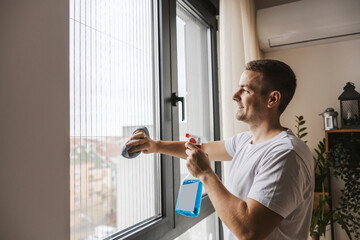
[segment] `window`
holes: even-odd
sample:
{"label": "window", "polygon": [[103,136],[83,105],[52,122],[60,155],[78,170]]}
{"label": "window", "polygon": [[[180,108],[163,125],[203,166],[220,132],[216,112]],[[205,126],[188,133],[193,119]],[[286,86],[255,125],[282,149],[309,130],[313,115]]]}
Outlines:
{"label": "window", "polygon": [[[151,239],[167,236],[175,237],[186,230],[188,224],[195,224],[206,217],[214,211],[207,196],[203,196],[201,216],[195,219],[185,219],[175,214],[175,203],[181,175],[179,160],[172,161],[171,157],[158,154],[142,154],[134,160],[121,157],[122,148],[135,129],[141,126],[147,126],[153,139],[178,140],[185,130],[204,136],[210,141],[219,138],[217,125],[216,94],[216,73],[213,68],[216,57],[213,52],[214,39],[213,22],[209,24],[199,12],[195,14],[190,5],[174,1],[128,0],[121,1],[107,0],[70,0],[70,192],[71,239],[135,239],[139,237]],[[169,100],[173,92],[184,96],[186,101],[186,120],[179,120]],[[193,105],[195,98],[202,104],[206,103],[201,110],[202,120],[194,120],[194,116],[200,112]],[[200,41],[190,42],[185,35],[197,33]],[[189,55],[194,47],[196,57],[192,63]],[[175,42],[179,42],[177,51],[170,47]],[[200,98],[195,97],[202,88]],[[193,74],[201,74],[196,79]],[[193,29],[192,33],[187,31]]]}
{"label": "window", "polygon": [[[189,133],[200,136],[209,141],[214,140],[213,111],[212,77],[211,54],[210,27],[195,13],[188,9],[178,1],[176,9],[177,50],[177,55],[178,93],[185,98],[185,121],[182,120],[182,108],[179,108],[179,132],[180,140],[186,141],[185,134]],[[189,173],[186,167],[186,161],[180,161],[181,180]]]}

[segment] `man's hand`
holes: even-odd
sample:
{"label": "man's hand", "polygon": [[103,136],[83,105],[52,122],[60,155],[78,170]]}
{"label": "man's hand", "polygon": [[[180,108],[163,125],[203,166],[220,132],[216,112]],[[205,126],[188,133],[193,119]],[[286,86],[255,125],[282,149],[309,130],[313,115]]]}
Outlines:
{"label": "man's hand", "polygon": [[206,153],[199,148],[194,145],[194,144],[187,142],[185,144],[187,157],[187,161],[186,165],[191,174],[195,177],[200,179],[201,178],[212,172],[210,161],[207,153]]}
{"label": "man's hand", "polygon": [[130,142],[125,145],[128,147],[135,146],[129,150],[129,154],[140,151],[147,154],[151,153],[155,153],[157,150],[156,143],[157,142],[153,140],[148,136],[146,135],[144,131],[141,130],[137,131],[136,131],[130,139]]}

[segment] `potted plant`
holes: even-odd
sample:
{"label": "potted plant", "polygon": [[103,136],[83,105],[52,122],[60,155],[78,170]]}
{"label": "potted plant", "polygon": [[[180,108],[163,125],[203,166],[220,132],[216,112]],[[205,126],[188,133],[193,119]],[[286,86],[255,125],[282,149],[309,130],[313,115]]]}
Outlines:
{"label": "potted plant", "polygon": [[330,198],[329,194],[325,190],[325,182],[328,176],[329,162],[326,157],[325,148],[325,139],[324,139],[318,143],[317,149],[315,149],[316,157],[314,157],[315,169],[315,188],[314,197],[313,210],[310,228],[310,234],[314,240],[320,238],[320,236],[325,236],[326,232],[326,228],[331,222],[333,215],[333,211],[330,211]]}
{"label": "potted plant", "polygon": [[[313,210],[310,228],[310,234],[313,240],[320,239],[321,235],[325,237],[326,233],[326,228],[331,222],[331,220],[338,222],[341,226],[346,232],[349,238],[352,239],[348,226],[349,224],[344,220],[343,215],[339,214],[337,210],[330,210],[330,205],[331,197],[326,190],[326,181],[329,176],[329,169],[332,165],[330,160],[328,159],[325,148],[325,139],[322,139],[318,144],[315,150],[316,155],[317,156],[313,157],[315,165],[314,172],[315,170],[315,188],[314,197]],[[307,127],[304,127],[305,121],[303,116],[296,116],[296,136],[302,140],[306,143],[303,139],[308,133],[306,131]]]}
{"label": "potted plant", "polygon": [[353,234],[355,239],[360,239],[360,197],[360,138],[353,133],[349,133],[342,135],[343,137],[337,139],[337,140],[330,149],[327,155],[328,161],[332,168],[333,175],[338,179],[341,179],[344,183],[344,187],[341,191],[340,201],[336,209],[336,220],[346,232],[351,240],[349,232]]}

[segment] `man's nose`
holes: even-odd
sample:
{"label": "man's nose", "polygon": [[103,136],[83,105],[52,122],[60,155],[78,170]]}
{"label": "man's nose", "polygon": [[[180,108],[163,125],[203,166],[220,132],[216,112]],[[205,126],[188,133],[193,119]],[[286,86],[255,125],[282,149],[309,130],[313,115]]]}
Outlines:
{"label": "man's nose", "polygon": [[240,101],[241,99],[239,92],[238,90],[237,92],[235,92],[232,98],[232,100],[236,101]]}

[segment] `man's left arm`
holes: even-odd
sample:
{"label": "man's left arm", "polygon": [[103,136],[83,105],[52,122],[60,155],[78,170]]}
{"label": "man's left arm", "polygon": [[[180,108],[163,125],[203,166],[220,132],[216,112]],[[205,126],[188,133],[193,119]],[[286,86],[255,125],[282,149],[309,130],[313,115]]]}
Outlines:
{"label": "man's left arm", "polygon": [[263,239],[269,235],[282,221],[283,217],[269,209],[253,199],[249,198],[244,201],[230,193],[225,187],[211,168],[209,159],[206,154],[191,143],[186,143],[185,146],[189,149],[185,150],[188,156],[187,161],[187,167],[192,175],[200,179],[204,186],[216,211],[220,218],[233,234],[239,239]]}

